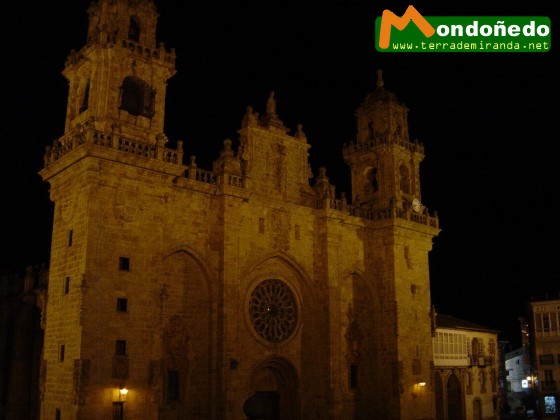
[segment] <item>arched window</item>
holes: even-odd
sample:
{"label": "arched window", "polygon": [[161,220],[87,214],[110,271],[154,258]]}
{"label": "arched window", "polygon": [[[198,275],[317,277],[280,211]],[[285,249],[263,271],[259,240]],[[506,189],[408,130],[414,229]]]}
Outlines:
{"label": "arched window", "polygon": [[399,169],[400,179],[400,187],[401,191],[407,194],[410,194],[410,172],[408,168],[408,167],[403,164],[402,164]]}
{"label": "arched window", "polygon": [[371,168],[368,174],[368,179],[371,189],[372,192],[377,192],[379,187],[378,183],[377,174],[377,168]]}
{"label": "arched window", "polygon": [[477,338],[473,338],[472,341],[472,355],[475,359],[476,363],[477,362],[479,357],[483,357],[484,353],[483,349],[483,345],[482,341]]}
{"label": "arched window", "polygon": [[378,177],[378,171],[376,167],[369,167],[364,171],[365,175],[365,180],[363,188],[364,188],[364,194],[368,194],[377,192],[379,188]]}
{"label": "arched window", "polygon": [[127,76],[123,81],[122,89],[121,108],[131,114],[136,116],[140,115],[150,118],[155,114],[155,97],[156,93],[155,89],[151,88],[148,83],[134,76]]}
{"label": "arched window", "polygon": [[137,42],[139,42],[140,38],[140,26],[137,17],[131,15],[130,19],[128,35],[128,39]]}
{"label": "arched window", "polygon": [[90,83],[89,78],[85,83],[85,87],[84,85],[83,90],[81,93],[81,102],[79,110],[79,113],[81,113],[88,109],[89,103]]}

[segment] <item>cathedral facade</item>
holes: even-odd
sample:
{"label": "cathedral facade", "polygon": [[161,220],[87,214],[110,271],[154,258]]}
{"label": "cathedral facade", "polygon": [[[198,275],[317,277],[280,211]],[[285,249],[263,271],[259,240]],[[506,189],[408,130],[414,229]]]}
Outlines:
{"label": "cathedral facade", "polygon": [[194,418],[217,419],[429,419],[435,417],[428,253],[440,228],[421,200],[419,165],[425,155],[422,145],[409,139],[406,107],[386,88],[379,73],[376,90],[368,95],[357,111],[357,139],[342,149],[351,172],[352,198],[338,197],[323,167],[314,178],[308,164],[309,143],[300,125],[292,131],[281,122],[272,92],[262,113],[247,107],[236,142],[226,139],[210,171],[197,167],[195,158],[184,158],[181,141],[172,149],[163,131],[166,81],[175,74],[175,53],[156,41],[157,10],[151,0],[98,0],[90,5],[87,44],[68,58],[63,73],[70,83],[64,135],[47,148],[42,178],[51,185],[50,195],[55,207],[40,393],[42,419],[187,419]]}

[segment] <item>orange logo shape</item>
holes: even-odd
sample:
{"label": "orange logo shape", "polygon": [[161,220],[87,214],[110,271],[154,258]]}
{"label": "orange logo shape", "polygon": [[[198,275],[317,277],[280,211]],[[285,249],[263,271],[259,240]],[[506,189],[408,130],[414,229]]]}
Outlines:
{"label": "orange logo shape", "polygon": [[379,41],[379,47],[385,49],[389,47],[390,43],[391,26],[393,26],[400,31],[407,27],[410,21],[414,22],[416,25],[425,36],[429,38],[435,33],[435,30],[431,24],[410,4],[403,16],[399,17],[389,10],[387,9],[383,11],[381,21]]}

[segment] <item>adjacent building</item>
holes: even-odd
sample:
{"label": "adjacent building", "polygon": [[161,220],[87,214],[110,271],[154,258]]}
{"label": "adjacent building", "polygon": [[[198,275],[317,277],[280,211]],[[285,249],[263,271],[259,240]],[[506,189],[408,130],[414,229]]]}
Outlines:
{"label": "adjacent building", "polygon": [[541,418],[558,418],[560,411],[560,390],[556,382],[560,377],[560,299],[544,299],[529,302],[532,338],[533,383],[538,399],[537,404]]}
{"label": "adjacent building", "polygon": [[493,329],[446,315],[435,314],[435,334],[433,340],[434,366],[433,378],[434,382],[436,413],[436,419],[448,420],[455,419],[479,420],[484,419],[498,419],[500,414],[500,402],[501,394],[499,384],[500,364],[498,349],[498,331]]}
{"label": "adjacent building", "polygon": [[211,169],[198,168],[195,156],[184,161],[182,141],[171,148],[163,131],[167,80],[175,74],[175,52],[156,42],[157,9],[151,0],[99,0],[90,4],[86,46],[68,56],[63,73],[70,85],[64,135],[47,148],[42,176],[50,185],[50,197],[55,204],[41,389],[41,415],[43,419],[97,419],[102,418],[167,419],[212,418],[323,419],[427,419],[435,417],[434,391],[444,383],[465,384],[470,371],[472,395],[482,395],[477,406],[470,397],[461,403],[487,414],[495,385],[493,358],[496,343],[481,330],[463,336],[476,348],[476,362],[457,376],[442,368],[432,382],[432,346],[428,254],[439,231],[438,220],[422,202],[419,167],[424,157],[424,145],[409,138],[407,108],[386,88],[379,73],[376,90],[368,95],[357,110],[357,136],[342,152],[351,172],[352,196],[338,195],[324,168],[313,174],[308,163],[309,144],[300,124],[293,131],[282,122],[272,92],[262,113],[247,107],[236,141],[226,139]]}
{"label": "adjacent building", "polygon": [[529,352],[528,349],[522,347],[506,354],[506,369],[508,373],[507,379],[508,385],[508,391],[516,393],[528,393],[533,385],[531,380],[532,370]]}

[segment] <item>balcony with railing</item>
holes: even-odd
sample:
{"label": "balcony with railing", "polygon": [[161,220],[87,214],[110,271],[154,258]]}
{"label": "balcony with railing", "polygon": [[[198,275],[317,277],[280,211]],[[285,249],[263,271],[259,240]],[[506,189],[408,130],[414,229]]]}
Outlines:
{"label": "balcony with railing", "polygon": [[492,356],[474,355],[476,356],[470,356],[469,359],[469,365],[472,366],[484,367],[489,366],[494,366],[495,364],[495,358]]}
{"label": "balcony with railing", "polygon": [[177,149],[173,150],[163,146],[167,141],[164,135],[159,135],[156,144],[149,144],[141,141],[124,138],[117,135],[108,134],[94,128],[86,125],[85,129],[78,129],[55,141],[52,146],[47,146],[44,158],[44,167],[48,167],[74,150],[85,144],[94,144],[101,147],[118,150],[133,155],[146,157],[173,164],[181,165],[183,157],[182,141],[177,141]]}
{"label": "balcony with railing", "polygon": [[347,214],[367,220],[375,221],[400,219],[410,221],[434,228],[439,228],[439,221],[436,211],[433,216],[428,213],[427,208],[423,213],[418,213],[405,209],[399,208],[395,206],[387,209],[373,209],[356,205],[351,205],[347,203],[345,198],[339,199],[329,197],[317,199],[317,208],[322,209],[332,209],[347,213]]}
{"label": "balcony with railing", "polygon": [[343,155],[345,158],[350,155],[364,151],[368,151],[377,146],[388,144],[394,144],[414,152],[424,154],[424,146],[417,141],[411,142],[396,135],[378,135],[368,141],[360,142],[350,142],[349,144],[345,144],[343,150]]}

